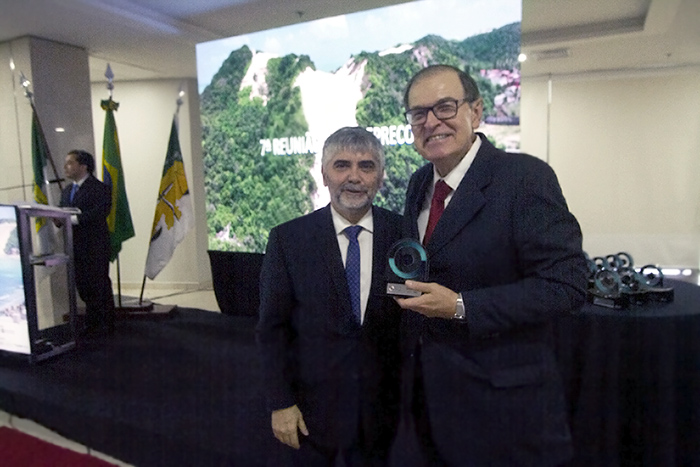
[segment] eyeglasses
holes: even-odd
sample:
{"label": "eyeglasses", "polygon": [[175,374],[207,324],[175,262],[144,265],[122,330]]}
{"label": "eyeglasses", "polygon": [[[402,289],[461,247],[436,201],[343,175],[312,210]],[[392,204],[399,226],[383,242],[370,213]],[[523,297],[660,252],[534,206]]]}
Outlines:
{"label": "eyeglasses", "polygon": [[432,111],[434,116],[441,121],[453,118],[457,115],[459,107],[466,102],[468,102],[468,99],[457,100],[457,99],[448,98],[441,101],[431,107],[419,107],[406,111],[404,115],[408,124],[413,125],[423,125],[427,119],[428,112]]}

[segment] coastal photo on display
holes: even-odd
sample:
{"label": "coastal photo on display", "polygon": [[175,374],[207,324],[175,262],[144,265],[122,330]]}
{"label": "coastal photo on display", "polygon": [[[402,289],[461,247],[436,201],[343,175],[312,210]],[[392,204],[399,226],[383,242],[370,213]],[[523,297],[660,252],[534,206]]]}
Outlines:
{"label": "coastal photo on display", "polygon": [[361,126],[373,132],[383,144],[386,154],[386,176],[374,204],[399,213],[403,212],[404,194],[411,174],[425,162],[413,148],[413,134],[404,117],[403,91],[411,76],[425,66],[441,63],[453,65],[469,72],[476,79],[484,100],[484,119],[479,129],[497,146],[508,151],[520,150],[520,69],[518,59],[520,48],[521,4],[520,0],[424,0],[292,25],[286,27],[199,44],[197,48],[198,83],[200,93],[209,250],[264,252],[269,230],[276,225],[324,206],[330,201],[321,176],[321,148],[326,137],[342,126]]}
{"label": "coastal photo on display", "polygon": [[30,354],[30,344],[24,288],[17,225],[16,208],[12,206],[0,206],[0,350],[25,354]]}

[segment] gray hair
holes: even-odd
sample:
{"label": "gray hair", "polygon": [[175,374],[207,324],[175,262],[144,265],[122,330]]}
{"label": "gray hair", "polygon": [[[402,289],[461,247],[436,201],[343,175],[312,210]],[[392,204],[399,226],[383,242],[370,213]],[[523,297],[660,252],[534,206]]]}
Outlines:
{"label": "gray hair", "polygon": [[383,171],[385,166],[385,155],[381,143],[372,133],[361,127],[343,127],[336,131],[327,138],[323,146],[322,163],[323,168],[337,154],[342,151],[350,151],[360,153],[371,154],[378,163],[381,171]]}

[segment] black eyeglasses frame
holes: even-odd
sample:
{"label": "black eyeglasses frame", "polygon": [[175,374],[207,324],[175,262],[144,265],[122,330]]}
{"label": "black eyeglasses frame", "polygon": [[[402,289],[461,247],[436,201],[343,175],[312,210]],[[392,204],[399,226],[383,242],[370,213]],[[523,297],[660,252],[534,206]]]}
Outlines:
{"label": "black eyeglasses frame", "polygon": [[[407,123],[412,126],[418,126],[424,124],[427,119],[428,113],[432,112],[437,119],[443,121],[454,118],[458,114],[459,108],[462,105],[467,102],[472,103],[468,98],[459,99],[449,98],[439,100],[435,105],[428,107],[418,107],[404,111],[404,116]],[[450,102],[455,104],[454,113],[448,116],[441,117],[436,114],[435,109],[437,107]],[[415,112],[424,112],[421,117],[417,118],[421,121],[415,122],[415,116],[413,116]]]}

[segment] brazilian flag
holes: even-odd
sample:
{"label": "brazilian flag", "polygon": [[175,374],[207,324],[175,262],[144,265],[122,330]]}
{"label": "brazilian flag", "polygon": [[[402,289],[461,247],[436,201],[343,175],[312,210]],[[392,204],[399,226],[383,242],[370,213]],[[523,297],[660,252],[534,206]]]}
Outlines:
{"label": "brazilian flag", "polygon": [[119,104],[111,99],[101,101],[101,106],[106,112],[103,143],[103,182],[111,187],[112,199],[111,210],[107,219],[110,235],[111,246],[110,261],[114,261],[117,257],[124,241],[135,236],[125,186],[124,172],[122,168],[119,143],[116,125],[113,112],[118,109]]}

